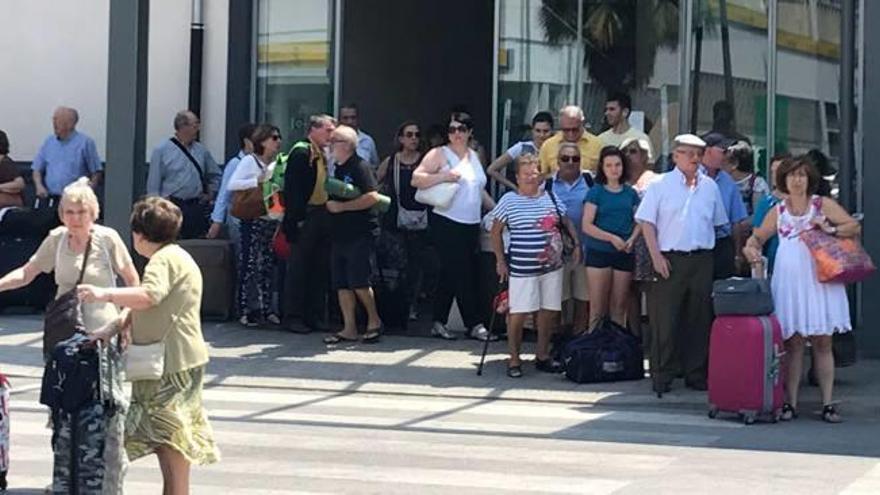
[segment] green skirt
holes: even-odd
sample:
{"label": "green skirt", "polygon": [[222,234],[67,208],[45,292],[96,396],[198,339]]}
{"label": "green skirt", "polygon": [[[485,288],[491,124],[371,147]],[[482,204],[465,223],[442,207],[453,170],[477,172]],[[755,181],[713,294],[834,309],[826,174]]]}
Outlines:
{"label": "green skirt", "polygon": [[203,465],[218,462],[220,455],[213,439],[213,433],[202,405],[202,391],[205,366],[201,366],[163,376],[160,380],[136,381],[132,383],[132,398],[126,421],[125,449],[131,461],[153,453],[157,447],[168,446],[178,451],[192,464]]}

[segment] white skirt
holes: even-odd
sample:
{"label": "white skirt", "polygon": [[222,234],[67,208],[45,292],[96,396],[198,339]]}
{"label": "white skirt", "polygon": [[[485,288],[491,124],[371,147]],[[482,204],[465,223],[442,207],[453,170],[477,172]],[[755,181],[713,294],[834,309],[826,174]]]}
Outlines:
{"label": "white skirt", "polygon": [[805,244],[797,237],[789,239],[780,236],[771,284],[776,314],[780,322],[785,340],[797,334],[805,337],[847,332],[851,330],[851,325],[848,300],[844,284],[822,283],[818,281],[814,260]]}

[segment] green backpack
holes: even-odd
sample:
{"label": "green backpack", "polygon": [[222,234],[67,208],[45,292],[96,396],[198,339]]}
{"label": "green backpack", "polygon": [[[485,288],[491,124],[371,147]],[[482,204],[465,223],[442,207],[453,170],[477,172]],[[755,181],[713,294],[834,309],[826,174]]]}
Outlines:
{"label": "green backpack", "polygon": [[284,188],[284,179],[288,160],[291,154],[296,150],[305,148],[306,149],[310,148],[310,142],[305,140],[295,143],[288,153],[279,153],[276,159],[275,166],[272,177],[263,184],[263,196],[265,200],[267,211],[271,217],[279,219],[283,216],[284,208],[280,198]]}

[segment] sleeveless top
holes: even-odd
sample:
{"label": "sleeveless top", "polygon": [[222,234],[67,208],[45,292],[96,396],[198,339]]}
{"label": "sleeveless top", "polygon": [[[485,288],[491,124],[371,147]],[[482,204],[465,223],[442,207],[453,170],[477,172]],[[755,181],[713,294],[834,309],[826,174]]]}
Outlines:
{"label": "sleeveless top", "polygon": [[433,212],[461,224],[480,224],[481,218],[482,192],[487,182],[487,178],[475,150],[468,149],[468,155],[464,158],[460,158],[447,146],[443,146],[442,150],[450,169],[460,172],[461,177],[458,182],[459,187],[448,208],[434,208]]}

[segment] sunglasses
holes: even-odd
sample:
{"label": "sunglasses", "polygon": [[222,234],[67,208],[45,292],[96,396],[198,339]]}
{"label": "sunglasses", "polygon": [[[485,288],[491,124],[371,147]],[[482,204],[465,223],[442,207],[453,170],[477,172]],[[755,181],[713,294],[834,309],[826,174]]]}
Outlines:
{"label": "sunglasses", "polygon": [[564,155],[559,157],[559,161],[562,163],[580,163],[581,159],[579,156],[574,156]]}
{"label": "sunglasses", "polygon": [[421,134],[420,133],[419,131],[414,131],[416,132],[411,131],[403,132],[403,136],[407,138],[419,138]]}
{"label": "sunglasses", "polygon": [[463,125],[450,125],[448,128],[448,134],[462,133],[466,133],[470,130],[467,126]]}
{"label": "sunglasses", "polygon": [[279,141],[283,138],[279,135],[276,134],[271,136],[271,138],[275,141]]}

